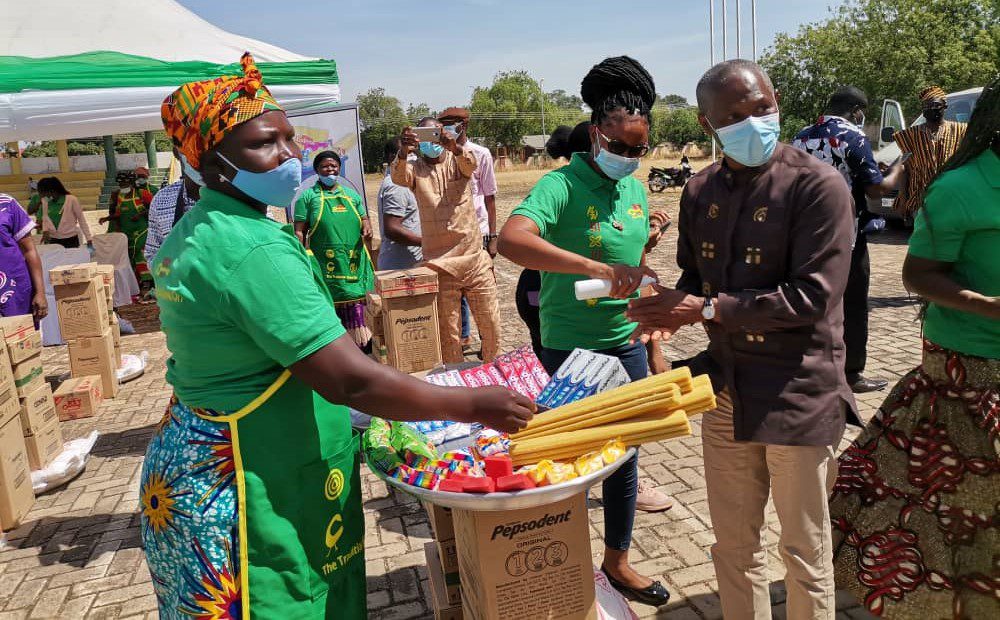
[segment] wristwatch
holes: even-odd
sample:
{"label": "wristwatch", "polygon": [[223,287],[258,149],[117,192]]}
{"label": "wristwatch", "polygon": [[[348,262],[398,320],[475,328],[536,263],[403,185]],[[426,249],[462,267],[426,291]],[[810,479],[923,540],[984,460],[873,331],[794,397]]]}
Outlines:
{"label": "wristwatch", "polygon": [[703,289],[704,301],[701,313],[704,320],[709,321],[713,320],[716,315],[716,310],[711,293],[711,285],[708,283],[703,283]]}

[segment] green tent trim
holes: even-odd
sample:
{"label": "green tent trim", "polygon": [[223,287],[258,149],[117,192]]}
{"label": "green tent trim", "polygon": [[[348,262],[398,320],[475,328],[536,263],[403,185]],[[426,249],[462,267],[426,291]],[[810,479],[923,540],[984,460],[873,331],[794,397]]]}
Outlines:
{"label": "green tent trim", "polygon": [[[148,87],[177,86],[186,82],[210,79],[224,75],[242,75],[239,61],[224,65],[200,61],[169,62],[152,58],[107,51],[97,51],[74,55],[39,58],[16,56],[0,56],[0,93],[14,93],[30,90],[68,90],[98,88]],[[266,85],[339,84],[335,60],[313,60],[306,61],[273,63],[263,62],[257,64]]]}

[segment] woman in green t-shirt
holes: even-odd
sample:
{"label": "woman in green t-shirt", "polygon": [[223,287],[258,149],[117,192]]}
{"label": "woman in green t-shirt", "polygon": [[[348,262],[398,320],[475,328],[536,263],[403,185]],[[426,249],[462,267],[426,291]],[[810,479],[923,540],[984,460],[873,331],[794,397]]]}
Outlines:
{"label": "woman in green t-shirt", "polygon": [[297,235],[318,260],[322,269],[323,277],[332,297],[336,314],[355,342],[366,352],[370,352],[372,334],[365,322],[365,295],[374,287],[374,269],[366,242],[372,233],[362,198],[352,189],[344,185],[341,176],[341,157],[333,151],[322,151],[313,158],[313,167],[318,177],[314,185],[303,191],[295,205],[294,224]]}
{"label": "woman in green t-shirt", "polygon": [[[648,366],[645,346],[630,341],[636,326],[623,317],[628,298],[636,295],[644,275],[657,276],[645,264],[644,249],[649,239],[649,216],[644,186],[632,175],[639,166],[639,160],[648,150],[650,111],[656,97],[653,79],[637,61],[625,56],[606,59],[591,69],[582,82],[582,98],[593,110],[590,129],[591,153],[574,153],[569,164],[544,176],[505,224],[500,235],[500,252],[513,262],[541,272],[539,307],[542,349],[538,358],[552,375],[576,347],[588,349],[619,358],[632,381],[647,377]],[[604,482],[605,554],[602,567],[613,586],[631,599],[659,607],[670,599],[666,588],[633,570],[628,560],[638,492],[637,458],[633,458]],[[573,283],[586,278],[602,278],[612,281],[611,298],[577,301]]]}
{"label": "woman in green t-shirt", "polygon": [[904,284],[928,302],[924,319],[923,363],[898,383],[867,428],[840,458],[839,472],[830,506],[834,527],[842,536],[835,557],[837,586],[850,589],[876,615],[891,618],[1000,618],[1000,592],[996,587],[1000,554],[1000,503],[1000,306],[1000,81],[999,77],[984,90],[971,117],[964,140],[932,184],[917,215],[903,270]]}
{"label": "woman in green t-shirt", "polygon": [[161,321],[171,355],[166,372],[175,394],[146,451],[140,487],[141,532],[161,617],[321,618],[356,619],[366,618],[366,588],[359,449],[346,405],[393,420],[447,419],[478,422],[512,432],[524,426],[534,410],[530,401],[503,388],[460,389],[437,387],[376,363],[360,351],[331,310],[331,299],[319,266],[298,241],[291,229],[267,218],[267,205],[287,208],[301,179],[301,160],[292,125],[265,86],[249,54],[243,55],[243,75],[185,84],[167,98],[161,110],[165,128],[177,149],[205,181],[198,202],[173,229],[152,262]]}

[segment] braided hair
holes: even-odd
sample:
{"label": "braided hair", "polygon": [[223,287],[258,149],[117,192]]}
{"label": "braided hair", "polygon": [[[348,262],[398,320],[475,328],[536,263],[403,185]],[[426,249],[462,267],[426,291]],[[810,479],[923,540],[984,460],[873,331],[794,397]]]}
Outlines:
{"label": "braided hair", "polygon": [[953,155],[944,164],[935,179],[945,172],[961,167],[991,147],[1000,151],[1000,73],[983,89],[970,118],[964,138]]}
{"label": "braided hair", "polygon": [[651,110],[656,100],[655,84],[652,77],[639,62],[627,56],[619,56],[606,59],[592,67],[581,83],[581,97],[592,110],[591,122],[596,124],[601,122],[612,112],[622,108],[629,114],[638,114],[650,119]]}

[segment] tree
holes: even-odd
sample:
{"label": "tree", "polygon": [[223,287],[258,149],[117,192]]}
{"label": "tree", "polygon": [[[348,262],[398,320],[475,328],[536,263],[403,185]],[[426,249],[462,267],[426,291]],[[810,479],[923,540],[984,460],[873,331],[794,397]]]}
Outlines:
{"label": "tree", "polygon": [[558,108],[569,111],[572,110],[580,111],[584,108],[584,103],[581,97],[577,95],[570,94],[561,89],[556,89],[547,94],[548,100]]}
{"label": "tree", "polygon": [[659,98],[657,102],[659,104],[667,106],[689,107],[689,103],[685,97],[675,94],[668,94]]}
{"label": "tree", "polygon": [[837,9],[824,21],[804,26],[794,35],[781,33],[760,61],[781,93],[783,135],[786,139],[821,114],[830,95],[841,85],[853,85],[865,91],[871,102],[867,117],[876,121],[880,114],[880,102],[887,97],[900,101],[909,120],[919,113],[916,93],[926,85],[937,84],[949,92],[986,84],[1000,69],[1000,8],[995,0],[852,0]]}
{"label": "tree", "polygon": [[384,88],[373,88],[358,97],[359,114],[363,128],[361,136],[362,140],[362,152],[366,172],[378,172],[383,162],[385,145],[389,139],[399,135],[408,122],[407,114],[403,110],[401,102],[397,98],[387,95]]}
{"label": "tree", "polygon": [[655,145],[666,143],[682,146],[690,142],[701,144],[708,144],[708,138],[698,122],[698,113],[696,108],[690,107],[671,109],[654,108],[652,115],[652,124],[650,134],[650,142]]}
{"label": "tree", "polygon": [[[542,106],[544,101],[545,128],[548,133],[559,124],[575,123],[583,114],[579,107],[571,108],[577,99],[561,90],[544,96],[540,84],[524,71],[509,71],[498,73],[490,87],[477,87],[473,93],[470,109],[471,115],[470,134],[484,138],[487,146],[494,147],[498,145],[519,148],[525,135],[542,134]],[[557,102],[571,103],[570,108],[562,108]]]}
{"label": "tree", "polygon": [[411,104],[407,107],[406,115],[411,122],[417,122],[423,118],[434,115],[427,104],[422,103],[417,105]]}

